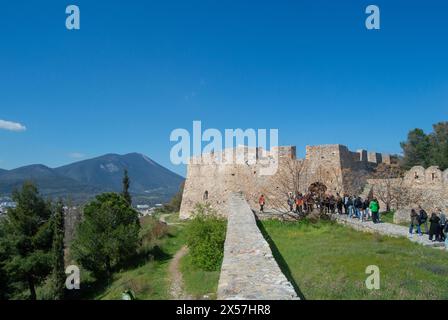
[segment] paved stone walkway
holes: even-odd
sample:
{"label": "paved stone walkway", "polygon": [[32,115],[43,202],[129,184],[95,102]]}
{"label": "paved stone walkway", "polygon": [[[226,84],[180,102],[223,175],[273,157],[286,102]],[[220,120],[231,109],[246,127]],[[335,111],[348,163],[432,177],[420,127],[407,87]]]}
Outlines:
{"label": "paved stone walkway", "polygon": [[357,219],[353,218],[350,218],[346,215],[341,215],[333,214],[331,218],[340,223],[349,226],[357,230],[362,231],[395,237],[405,237],[412,241],[429,247],[440,248],[444,248],[444,243],[438,242],[433,242],[429,240],[427,234],[420,236],[414,233],[412,237],[409,237],[409,228],[407,227],[389,223],[382,222],[382,223],[375,224],[371,221],[361,222]]}
{"label": "paved stone walkway", "polygon": [[232,194],[228,203],[228,224],[224,251],[224,255],[219,282],[217,295],[219,300],[231,299],[242,300],[284,300],[299,299],[292,285],[287,279],[281,270],[273,256],[269,245],[265,240],[258,227],[253,213],[248,204],[240,194]]}

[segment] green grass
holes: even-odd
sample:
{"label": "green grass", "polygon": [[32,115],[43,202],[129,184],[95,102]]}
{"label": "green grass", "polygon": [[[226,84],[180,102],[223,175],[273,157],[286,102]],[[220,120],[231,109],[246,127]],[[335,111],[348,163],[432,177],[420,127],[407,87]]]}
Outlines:
{"label": "green grass", "polygon": [[[143,300],[161,300],[170,299],[169,288],[169,280],[168,267],[172,257],[185,244],[185,235],[183,226],[170,226],[168,229],[168,234],[159,239],[153,240],[147,246],[149,247],[144,259],[138,265],[114,274],[112,279],[108,284],[95,282],[87,273],[83,272],[84,278],[84,282],[81,278],[81,286],[85,286],[83,294],[83,298],[91,299],[114,300],[121,299],[122,292],[130,289],[134,292],[136,299]],[[141,219],[142,225],[141,231],[142,235],[150,233],[156,222],[154,218],[146,217]]]}
{"label": "green grass", "polygon": [[[385,212],[380,214],[381,221],[384,222],[395,224],[393,220],[394,218],[394,213],[393,211],[391,212]],[[403,222],[405,223],[401,223],[397,224],[397,225],[409,227],[409,223]]]}
{"label": "green grass", "polygon": [[[300,290],[306,299],[448,299],[448,253],[442,251],[424,247],[411,242],[404,238],[393,238],[359,232],[353,230],[347,227],[324,221],[312,225],[306,221],[291,223],[276,221],[264,221],[260,223],[262,230],[269,235],[268,239],[278,262],[286,275]],[[365,272],[368,265],[375,265],[379,267],[381,277],[380,290],[368,290],[365,285],[365,281],[368,276]]]}
{"label": "green grass", "polygon": [[393,223],[394,223],[393,220],[394,216],[394,212],[385,212],[380,214],[381,220],[382,222]]}
{"label": "green grass", "polygon": [[180,267],[183,275],[184,284],[184,288],[187,294],[191,296],[196,299],[202,299],[206,295],[210,299],[216,299],[216,295],[218,284],[219,279],[220,271],[204,271],[194,266],[192,260],[191,256],[188,254],[182,258]]}

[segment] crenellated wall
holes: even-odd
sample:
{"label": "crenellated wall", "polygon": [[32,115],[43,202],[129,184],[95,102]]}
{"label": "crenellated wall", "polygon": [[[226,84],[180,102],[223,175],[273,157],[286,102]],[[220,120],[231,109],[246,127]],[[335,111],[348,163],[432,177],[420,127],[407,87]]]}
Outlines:
{"label": "crenellated wall", "polygon": [[[287,146],[275,147],[268,151],[260,148],[250,148],[242,146],[217,153],[204,154],[200,156],[192,158],[188,167],[180,213],[182,219],[188,219],[197,203],[208,203],[222,215],[226,216],[225,206],[228,196],[233,192],[242,192],[252,207],[258,207],[258,197],[263,193],[266,198],[266,207],[279,208],[285,204],[288,192],[307,192],[310,185],[316,182],[320,182],[326,185],[328,192],[335,193],[349,192],[353,193],[361,191],[365,184],[368,173],[372,171],[382,159],[391,159],[384,156],[369,160],[367,151],[363,150],[352,152],[345,146],[336,144],[332,145],[306,146],[306,159],[296,159],[296,146]],[[276,169],[271,173],[267,168]],[[297,177],[296,182],[293,177]]]}

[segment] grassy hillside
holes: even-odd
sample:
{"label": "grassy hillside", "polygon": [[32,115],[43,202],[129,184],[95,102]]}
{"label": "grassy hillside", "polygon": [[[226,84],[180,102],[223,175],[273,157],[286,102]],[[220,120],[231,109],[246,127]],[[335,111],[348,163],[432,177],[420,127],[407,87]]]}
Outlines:
{"label": "grassy hillside", "polygon": [[[277,221],[263,221],[259,225],[267,235],[276,258],[285,273],[298,287],[306,299],[448,299],[448,252],[424,247],[411,242],[404,238],[393,238],[358,232],[343,226],[328,222],[320,222],[316,224],[311,224],[307,222],[289,223],[284,223]],[[368,290],[365,285],[365,281],[368,276],[365,272],[368,265],[376,265],[380,268],[381,290]]]}

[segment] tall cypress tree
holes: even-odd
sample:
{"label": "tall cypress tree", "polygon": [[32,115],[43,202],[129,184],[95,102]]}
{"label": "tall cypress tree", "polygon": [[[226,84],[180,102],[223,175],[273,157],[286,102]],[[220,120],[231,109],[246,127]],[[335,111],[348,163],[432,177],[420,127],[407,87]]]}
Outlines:
{"label": "tall cypress tree", "polygon": [[53,242],[52,246],[53,256],[52,268],[53,266],[52,275],[52,280],[53,298],[56,300],[63,300],[65,295],[65,281],[66,277],[65,273],[64,254],[64,236],[65,232],[64,215],[64,209],[62,201],[59,201],[56,205],[54,210],[53,223]]}
{"label": "tall cypress tree", "polygon": [[130,205],[132,205],[132,200],[131,196],[129,192],[130,182],[127,169],[124,170],[123,184],[123,188],[122,195],[128,203]]}

